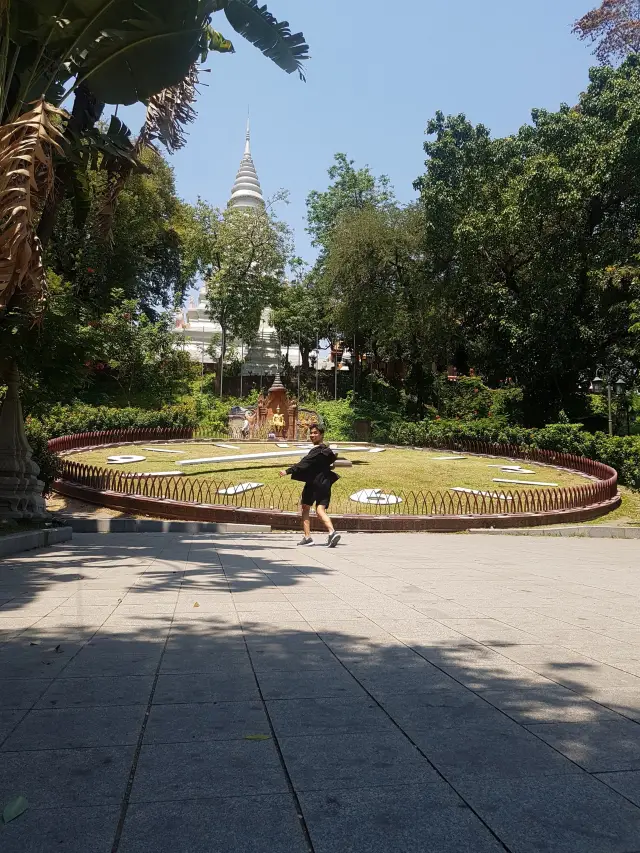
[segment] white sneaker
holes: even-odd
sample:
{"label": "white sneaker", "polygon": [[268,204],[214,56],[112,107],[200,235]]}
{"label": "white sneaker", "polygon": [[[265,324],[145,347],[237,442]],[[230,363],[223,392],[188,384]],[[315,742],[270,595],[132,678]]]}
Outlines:
{"label": "white sneaker", "polygon": [[314,543],[313,538],[309,537],[303,537],[301,541],[297,544],[300,546],[312,546]]}

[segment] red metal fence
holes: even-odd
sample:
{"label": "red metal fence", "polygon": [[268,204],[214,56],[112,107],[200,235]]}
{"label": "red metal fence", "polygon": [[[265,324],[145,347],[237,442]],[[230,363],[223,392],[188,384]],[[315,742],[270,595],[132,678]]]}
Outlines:
{"label": "red metal fence", "polygon": [[[586,474],[594,479],[580,486],[502,491],[496,488],[486,495],[446,491],[413,491],[393,490],[393,495],[401,500],[396,503],[362,504],[351,500],[348,489],[340,483],[334,487],[331,506],[332,512],[348,515],[466,516],[556,512],[603,504],[615,498],[617,493],[617,471],[601,463],[582,457],[552,451],[475,441],[448,441],[437,443],[436,448],[475,454],[532,461]],[[233,483],[189,476],[167,477],[135,474],[78,463],[70,459],[61,459],[61,480],[98,491],[160,499],[171,502],[186,502],[201,506],[229,506],[252,509],[295,511],[299,505],[300,485],[291,483],[269,485],[239,494],[222,494],[221,490],[231,487]],[[51,440],[48,447],[56,453],[85,447],[141,441],[188,439],[204,437],[187,428],[118,430],[72,435]]]}

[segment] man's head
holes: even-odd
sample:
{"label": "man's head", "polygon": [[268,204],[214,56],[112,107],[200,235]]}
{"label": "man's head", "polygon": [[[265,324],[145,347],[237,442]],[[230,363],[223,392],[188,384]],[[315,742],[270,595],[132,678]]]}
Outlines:
{"label": "man's head", "polygon": [[318,424],[312,424],[310,427],[309,434],[312,444],[317,445],[321,444],[324,439],[324,428]]}

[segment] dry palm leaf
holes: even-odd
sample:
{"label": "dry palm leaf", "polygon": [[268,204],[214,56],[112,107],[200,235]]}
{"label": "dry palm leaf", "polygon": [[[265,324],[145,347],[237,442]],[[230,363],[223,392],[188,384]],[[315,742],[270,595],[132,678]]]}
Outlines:
{"label": "dry palm leaf", "polygon": [[198,81],[198,70],[195,63],[181,82],[175,86],[167,88],[150,99],[147,110],[145,124],[142,129],[138,142],[141,146],[150,144],[158,139],[172,153],[184,146],[186,142],[184,127],[195,120],[197,115],[192,105],[196,97]]}
{"label": "dry palm leaf", "polygon": [[[175,86],[167,88],[151,98],[148,104],[145,121],[137,140],[134,151],[136,156],[146,147],[153,147],[154,141],[160,141],[172,153],[182,148],[186,143],[184,127],[195,120],[197,115],[192,106],[197,94],[198,70],[195,63],[181,82]],[[124,161],[110,173],[98,216],[98,230],[102,239],[110,239],[112,235],[112,227],[118,198],[135,167],[130,163]]]}
{"label": "dry palm leaf", "polygon": [[26,297],[41,297],[45,287],[45,278],[40,245],[35,229],[35,222],[42,205],[51,191],[54,179],[52,159],[53,149],[63,154],[59,141],[63,135],[53,122],[53,116],[66,116],[65,112],[40,99],[33,104],[31,109],[12,123],[0,127],[0,311],[5,310],[16,294]]}

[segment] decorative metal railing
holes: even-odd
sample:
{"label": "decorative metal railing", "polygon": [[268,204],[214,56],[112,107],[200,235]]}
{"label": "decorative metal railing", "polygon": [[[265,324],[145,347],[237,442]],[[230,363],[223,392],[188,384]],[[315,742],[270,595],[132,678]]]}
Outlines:
{"label": "decorative metal railing", "polygon": [[[473,516],[478,515],[541,513],[574,509],[606,503],[617,495],[617,472],[602,463],[582,457],[551,451],[477,441],[446,441],[433,444],[434,448],[505,458],[527,460],[586,474],[591,478],[582,485],[568,487],[508,490],[492,489],[489,495],[444,491],[409,491],[393,489],[393,495],[401,500],[395,503],[361,504],[350,499],[351,489],[340,483],[334,485],[331,508],[332,513],[352,515]],[[299,505],[301,484],[287,482],[266,485],[240,494],[223,494],[222,490],[231,488],[236,483],[195,476],[169,477],[136,474],[79,463],[65,457],[61,461],[61,480],[100,491],[202,505],[225,506],[265,510],[295,511]],[[48,447],[55,452],[63,452],[84,447],[145,441],[205,438],[188,428],[119,430],[71,435],[51,440]]]}

